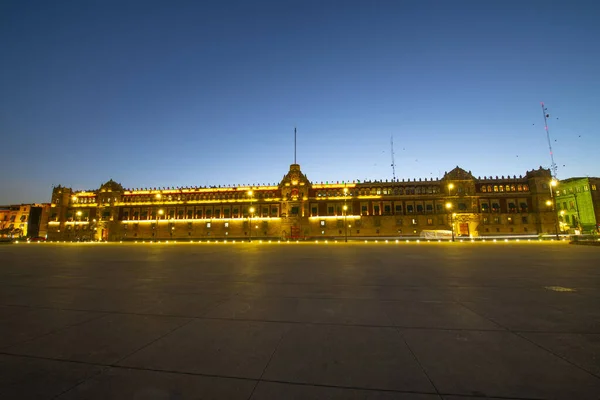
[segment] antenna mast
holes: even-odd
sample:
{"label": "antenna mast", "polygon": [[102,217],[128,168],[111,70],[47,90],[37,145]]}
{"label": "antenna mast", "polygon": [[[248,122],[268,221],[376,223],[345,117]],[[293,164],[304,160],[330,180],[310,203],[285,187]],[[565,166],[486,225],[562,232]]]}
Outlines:
{"label": "antenna mast", "polygon": [[543,113],[545,128],[548,144],[551,160],[551,169],[552,175],[555,179],[557,175],[557,166],[554,160],[553,151],[551,144],[551,141],[548,126],[547,119],[549,116],[548,112],[547,114],[547,109],[545,106],[543,102],[541,102],[541,105]]}
{"label": "antenna mast", "polygon": [[395,162],[394,149],[393,138],[393,134],[391,137],[391,164],[393,175],[393,181],[396,181],[395,170]]}
{"label": "antenna mast", "polygon": [[294,164],[296,164],[296,132],[297,134],[296,130],[296,126],[294,129]]}

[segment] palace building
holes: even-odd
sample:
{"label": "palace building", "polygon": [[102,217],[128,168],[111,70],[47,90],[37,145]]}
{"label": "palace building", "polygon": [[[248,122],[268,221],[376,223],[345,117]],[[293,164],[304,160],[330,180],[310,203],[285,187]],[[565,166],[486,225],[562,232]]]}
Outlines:
{"label": "palace building", "polygon": [[425,231],[451,231],[458,237],[554,233],[558,224],[557,215],[553,212],[550,171],[542,168],[526,172],[525,176],[477,177],[457,166],[440,179],[322,183],[310,182],[302,172],[299,164],[292,164],[280,183],[276,185],[127,189],[111,180],[94,190],[77,191],[61,186],[53,188],[48,230],[48,240],[98,240],[119,241],[123,240],[276,239],[325,239],[390,238],[418,236]]}

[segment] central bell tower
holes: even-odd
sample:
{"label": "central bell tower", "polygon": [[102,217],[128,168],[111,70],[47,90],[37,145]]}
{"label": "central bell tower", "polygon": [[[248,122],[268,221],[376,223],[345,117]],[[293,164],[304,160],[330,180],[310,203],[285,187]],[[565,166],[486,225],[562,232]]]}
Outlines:
{"label": "central bell tower", "polygon": [[301,171],[299,164],[291,164],[288,172],[283,178],[279,185],[282,196],[282,237],[293,239],[297,239],[303,236],[303,222],[308,222],[308,206],[307,202],[310,188],[310,183],[306,177]]}

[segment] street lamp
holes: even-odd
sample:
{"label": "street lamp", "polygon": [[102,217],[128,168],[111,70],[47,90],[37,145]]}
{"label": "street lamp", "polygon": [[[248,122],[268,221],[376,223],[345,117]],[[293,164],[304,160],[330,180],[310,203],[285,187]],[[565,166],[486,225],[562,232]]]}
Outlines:
{"label": "street lamp", "polygon": [[343,207],[344,215],[345,238],[345,242],[349,241],[348,240],[348,233],[347,216],[347,212],[348,208],[346,202],[346,198],[348,194],[348,189],[346,186],[343,190],[344,196],[344,203]]}
{"label": "street lamp", "polygon": [[347,216],[347,210],[348,208],[346,204],[345,203],[343,207],[344,213],[344,217],[345,235],[345,242],[349,241],[348,240],[348,233]]}
{"label": "street lamp", "polygon": [[254,207],[250,207],[249,210],[249,240],[251,243],[252,229],[252,214],[254,213],[255,209]]}
{"label": "street lamp", "polygon": [[448,186],[448,193],[449,197],[451,195],[451,191],[454,187],[454,184],[453,183],[449,183]]}
{"label": "street lamp", "polygon": [[553,217],[555,224],[555,231],[556,239],[559,240],[559,225],[558,216],[556,212],[556,200],[554,194],[553,188],[557,186],[558,182],[557,180],[553,178],[550,182],[550,187],[549,185],[551,200],[549,200],[550,204],[547,205],[552,206],[552,209]]}
{"label": "street lamp", "polygon": [[[79,209],[76,213],[76,214],[78,218],[78,222],[81,222],[82,211],[80,210]],[[76,237],[78,241],[79,239],[79,232],[77,229],[77,233]],[[74,224],[77,225],[77,224],[78,223]]]}
{"label": "street lamp", "polygon": [[451,216],[451,222],[452,242],[456,241],[455,240],[454,225],[454,218],[456,215],[455,213],[451,213],[451,211],[452,207],[452,203],[448,202],[445,205],[447,210],[452,214],[450,214]]}
{"label": "street lamp", "polygon": [[161,217],[164,213],[164,210],[162,209],[160,209],[157,211],[156,218],[155,235],[157,237],[154,239],[158,239],[158,226],[159,214]]}
{"label": "street lamp", "polygon": [[249,242],[251,242],[252,230],[252,222],[251,217],[252,219],[252,213],[256,210],[252,206],[253,194],[253,190],[249,190],[247,193],[247,196],[248,194],[250,200],[249,217],[248,228],[249,226]]}

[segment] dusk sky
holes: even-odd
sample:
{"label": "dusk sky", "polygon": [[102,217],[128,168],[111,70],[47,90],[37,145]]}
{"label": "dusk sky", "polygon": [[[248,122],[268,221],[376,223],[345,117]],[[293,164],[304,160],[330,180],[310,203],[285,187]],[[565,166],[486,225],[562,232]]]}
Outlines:
{"label": "dusk sky", "polygon": [[509,1],[141,1],[4,1],[0,3],[0,121],[2,160],[0,204],[49,202],[53,184],[92,190],[111,178],[126,188],[278,183],[293,161],[293,130],[298,129],[297,161],[312,182],[392,178],[390,138],[393,134],[397,178],[437,178],[458,165],[476,175],[519,175],[539,166],[551,166],[540,101],[548,106],[550,132],[560,179],[576,176],[599,176],[600,122],[600,6],[597,2]]}

